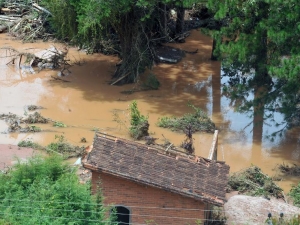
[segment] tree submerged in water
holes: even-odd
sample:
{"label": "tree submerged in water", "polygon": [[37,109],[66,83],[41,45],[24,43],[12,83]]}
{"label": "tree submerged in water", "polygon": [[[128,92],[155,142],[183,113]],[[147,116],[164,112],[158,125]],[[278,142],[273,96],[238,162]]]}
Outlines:
{"label": "tree submerged in water", "polygon": [[193,128],[191,124],[189,124],[184,130],[184,132],[186,136],[185,140],[184,141],[181,145],[181,147],[185,149],[186,150],[188,154],[194,154],[195,150],[193,143],[193,137],[192,137],[194,130],[193,132]]}
{"label": "tree submerged in water", "polygon": [[[281,112],[286,120],[281,124],[284,128],[279,130],[279,133],[294,126],[299,126],[300,122],[299,117],[300,113],[299,106],[300,100],[299,96],[300,84],[298,81],[300,77],[300,48],[299,44],[300,32],[299,28],[297,24],[300,19],[300,7],[297,0],[292,0],[287,4],[281,0],[256,0],[252,1],[242,0],[227,0],[221,1],[217,4],[212,0],[208,0],[208,9],[215,13],[215,18],[224,21],[224,26],[218,30],[214,30],[209,32],[216,41],[216,47],[214,53],[222,62],[223,76],[229,77],[229,82],[224,88],[225,93],[231,98],[234,105],[240,112],[246,112],[253,111],[253,126],[262,126],[264,118],[268,118],[275,121],[274,112]],[[254,99],[249,98],[250,93],[254,95]]]}
{"label": "tree submerged in water", "polygon": [[199,131],[202,132],[206,132],[213,133],[215,129],[215,125],[205,112],[201,109],[191,104],[187,105],[194,110],[194,113],[189,113],[185,114],[181,117],[163,117],[158,119],[157,126],[165,128],[169,128],[174,131],[180,131],[184,130],[191,125],[191,129],[195,132]]}
{"label": "tree submerged in water", "polygon": [[136,100],[135,102],[134,100],[130,105],[130,128],[130,133],[133,138],[138,140],[144,137],[149,136],[149,131],[148,133],[149,128],[148,117],[142,115],[138,109]]}
{"label": "tree submerged in water", "polygon": [[[184,12],[187,7],[192,7],[197,0],[177,0],[173,1],[167,0],[159,0],[155,1],[149,0],[112,0],[108,1],[98,0],[42,0],[43,5],[50,10],[53,15],[50,20],[51,27],[56,33],[59,38],[71,41],[92,52],[99,51],[110,54],[117,54],[121,60],[117,65],[113,78],[119,83],[129,83],[138,81],[139,74],[152,67],[155,56],[155,46],[160,43],[176,39],[175,34],[179,35],[183,32]],[[173,29],[170,13],[173,8],[177,10],[176,27],[177,28]]]}

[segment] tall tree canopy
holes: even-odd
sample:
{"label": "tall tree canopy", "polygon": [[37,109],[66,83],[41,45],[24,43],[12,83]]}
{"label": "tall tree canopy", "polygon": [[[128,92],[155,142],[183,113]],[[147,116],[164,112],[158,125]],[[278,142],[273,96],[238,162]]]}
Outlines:
{"label": "tall tree canopy", "polygon": [[176,30],[181,32],[182,30],[184,8],[191,6],[196,0],[109,0],[111,1],[103,0],[44,0],[44,4],[53,12],[54,16],[51,20],[54,28],[61,37],[75,40],[85,47],[92,47],[104,45],[110,47],[111,52],[118,53],[122,61],[117,67],[114,78],[123,78],[122,81],[127,83],[136,81],[140,73],[152,66],[155,55],[153,48],[158,41],[167,40],[170,33],[167,27],[169,20],[169,11],[173,8],[177,9],[178,18]]}
{"label": "tall tree canopy", "polygon": [[[210,10],[215,11],[215,18],[223,21],[224,26],[220,30],[212,32],[217,42],[214,54],[222,60],[223,73],[231,78],[229,84],[233,84],[225,89],[236,99],[239,99],[239,110],[245,110],[254,109],[258,106],[263,113],[264,108],[268,109],[271,113],[277,110],[285,114],[286,120],[292,124],[298,123],[295,119],[299,113],[299,97],[300,83],[294,81],[298,81],[300,77],[300,47],[299,43],[300,37],[300,7],[296,0],[287,2],[283,0],[222,0],[217,3],[213,0],[209,0],[208,6]],[[249,92],[254,92],[255,98],[254,100],[247,99]],[[262,102],[265,106],[262,108]]]}

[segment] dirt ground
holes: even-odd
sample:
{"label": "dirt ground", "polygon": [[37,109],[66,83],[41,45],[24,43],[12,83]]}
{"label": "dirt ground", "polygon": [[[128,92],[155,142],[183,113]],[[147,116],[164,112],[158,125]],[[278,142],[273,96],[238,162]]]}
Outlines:
{"label": "dirt ground", "polygon": [[8,145],[0,144],[0,170],[4,170],[11,166],[16,162],[17,162],[17,158],[20,160],[24,160],[24,162],[27,158],[31,157],[38,152],[30,148],[26,148],[20,147],[13,145]]}
{"label": "dirt ground", "polygon": [[265,198],[261,197],[254,197],[242,195],[235,195],[238,193],[232,193],[224,207],[225,215],[227,219],[227,223],[225,224],[232,225],[262,225],[267,223],[265,223],[268,218],[268,213],[272,213],[271,214],[273,218],[279,218],[280,213],[283,213],[283,218],[286,219],[296,216],[300,215],[300,208],[284,202],[283,200],[273,199],[273,198],[269,200]]}

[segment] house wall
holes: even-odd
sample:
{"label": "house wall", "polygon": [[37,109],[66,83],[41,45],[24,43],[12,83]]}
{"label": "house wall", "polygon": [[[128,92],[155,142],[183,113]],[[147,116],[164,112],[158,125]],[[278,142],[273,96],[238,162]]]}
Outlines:
{"label": "house wall", "polygon": [[[128,207],[131,212],[131,223],[143,224],[176,225],[196,224],[197,219],[204,219],[204,208],[205,204],[203,202],[199,201],[160,189],[139,184],[131,181],[102,173],[94,172],[92,174],[92,190],[94,194],[98,185],[101,187],[104,198],[104,205],[122,205]],[[155,221],[150,223],[146,221]],[[184,210],[186,209],[194,209],[192,210]]]}

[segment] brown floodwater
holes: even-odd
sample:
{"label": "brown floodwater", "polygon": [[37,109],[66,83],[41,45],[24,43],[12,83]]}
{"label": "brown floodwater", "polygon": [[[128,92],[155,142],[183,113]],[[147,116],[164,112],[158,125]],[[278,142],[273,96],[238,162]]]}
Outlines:
{"label": "brown floodwater", "polygon": [[[118,61],[117,57],[98,54],[88,55],[74,48],[69,48],[69,57],[72,63],[80,61],[82,65],[74,65],[70,68],[71,74],[62,78],[70,82],[54,81],[51,76],[57,77],[58,71],[48,70],[32,73],[23,71],[16,66],[6,65],[10,60],[7,56],[9,52],[2,48],[11,47],[21,52],[33,52],[51,47],[50,45],[61,46],[57,43],[40,42],[23,44],[19,41],[12,40],[5,34],[0,34],[0,95],[0,113],[14,113],[20,115],[28,114],[26,105],[37,105],[45,108],[38,111],[44,116],[65,123],[67,128],[55,128],[52,124],[38,125],[45,131],[38,133],[6,133],[7,127],[4,121],[0,121],[0,144],[17,144],[20,140],[31,139],[43,145],[47,145],[55,140],[55,135],[63,135],[71,143],[81,145],[80,141],[83,136],[87,139],[87,145],[92,143],[95,130],[126,138],[130,138],[125,127],[114,121],[116,112],[124,123],[128,125],[128,107],[132,100],[136,100],[141,113],[149,116],[150,130],[152,136],[159,138],[158,142],[163,142],[165,137],[178,146],[184,139],[184,134],[157,127],[156,123],[159,118],[165,116],[179,116],[192,111],[187,105],[189,102],[206,111],[216,124],[219,130],[219,136],[218,159],[226,161],[231,166],[231,173],[240,170],[253,164],[261,167],[263,171],[273,176],[277,173],[274,169],[279,163],[298,163],[300,156],[300,149],[298,139],[299,130],[288,131],[283,137],[278,137],[272,142],[264,136],[275,131],[275,127],[267,123],[260,127],[253,129],[252,118],[248,115],[235,112],[230,99],[223,95],[221,88],[226,79],[221,77],[221,64],[210,60],[212,40],[194,29],[184,44],[172,44],[170,45],[189,51],[199,50],[197,54],[189,54],[178,64],[163,64],[155,65],[151,73],[155,73],[161,84],[159,90],[147,91],[127,92],[142,85],[143,76],[137,85],[110,86],[109,82],[115,69],[115,65]],[[212,134],[194,133],[196,154],[207,158],[213,136]],[[299,179],[285,176],[285,180],[277,183],[286,191],[290,190],[290,185],[298,183]],[[275,114],[278,120],[282,119],[281,114]],[[146,71],[145,76],[151,71]]]}

